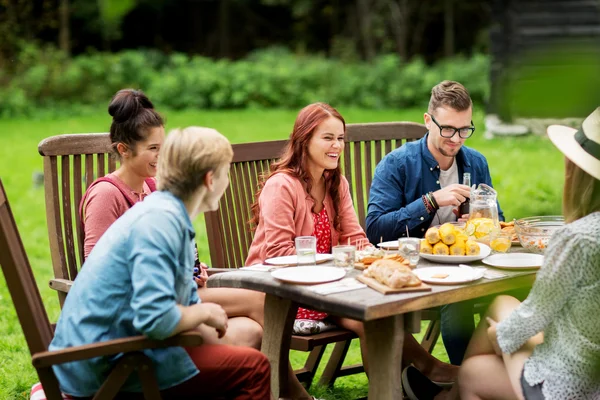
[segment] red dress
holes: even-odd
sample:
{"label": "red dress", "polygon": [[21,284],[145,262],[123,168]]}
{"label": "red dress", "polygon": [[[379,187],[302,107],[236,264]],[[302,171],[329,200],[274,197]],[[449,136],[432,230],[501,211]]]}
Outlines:
{"label": "red dress", "polygon": [[[312,213],[314,224],[314,229],[313,234],[316,238],[316,250],[318,254],[327,254],[331,253],[331,230],[329,222],[329,218],[324,206],[320,213]],[[297,313],[296,319],[323,320],[329,315],[327,313],[311,310],[299,307]]]}

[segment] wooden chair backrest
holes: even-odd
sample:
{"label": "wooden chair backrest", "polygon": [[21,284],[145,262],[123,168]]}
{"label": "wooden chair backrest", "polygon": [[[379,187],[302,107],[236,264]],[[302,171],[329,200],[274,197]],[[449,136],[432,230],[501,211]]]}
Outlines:
{"label": "wooden chair backrest", "polygon": [[[253,236],[248,223],[251,216],[250,205],[254,202],[260,176],[268,172],[270,163],[280,157],[287,140],[262,142],[233,145],[234,156],[230,172],[230,184],[219,204],[218,211],[205,213],[205,217],[212,267],[221,268],[236,268],[244,265]],[[407,142],[416,140],[424,136],[426,129],[422,124],[406,122],[347,124],[346,145],[343,156],[344,173],[348,181],[360,224],[364,228],[370,187],[375,167],[387,153]]]}
{"label": "wooden chair backrest", "polygon": [[383,123],[370,123],[348,124],[346,135],[346,145],[343,158],[344,174],[349,182],[350,192],[353,197],[354,205],[361,226],[366,229],[366,218],[370,189],[375,168],[384,156],[407,142],[415,141],[423,137],[428,129],[422,124],[411,122],[385,122]]}
{"label": "wooden chair backrest", "polygon": [[0,263],[12,299],[31,354],[46,351],[53,336],[53,332],[30,266],[24,247],[9,204],[5,190],[0,179]]}
{"label": "wooden chair backrest", "polygon": [[[110,156],[110,141],[108,133],[91,133],[89,134],[67,134],[54,136],[43,140],[38,146],[38,151],[43,157],[46,213],[54,276],[60,279],[74,280],[84,260],[84,234],[79,213],[79,204],[85,192],[95,179],[114,171],[117,167],[116,160]],[[59,292],[59,296],[67,296]],[[65,299],[61,297],[61,305]]]}
{"label": "wooden chair backrest", "polygon": [[236,268],[244,265],[253,236],[248,223],[251,215],[250,205],[254,202],[259,180],[262,174],[268,173],[271,162],[279,158],[288,140],[271,141],[239,144],[232,145],[234,154],[229,173],[230,184],[219,203],[218,211],[204,213],[212,267],[219,268]]}

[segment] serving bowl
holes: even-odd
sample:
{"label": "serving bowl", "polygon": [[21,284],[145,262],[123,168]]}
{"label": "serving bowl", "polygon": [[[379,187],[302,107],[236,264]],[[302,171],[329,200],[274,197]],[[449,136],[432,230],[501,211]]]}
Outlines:
{"label": "serving bowl", "polygon": [[515,229],[520,243],[523,248],[533,253],[540,254],[544,253],[551,237],[555,231],[564,225],[564,216],[534,216],[516,220],[515,225]]}

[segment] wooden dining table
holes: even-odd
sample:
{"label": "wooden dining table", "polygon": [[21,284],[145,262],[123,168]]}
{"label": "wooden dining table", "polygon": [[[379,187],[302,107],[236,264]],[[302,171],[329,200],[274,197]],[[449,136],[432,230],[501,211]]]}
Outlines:
{"label": "wooden dining table", "polygon": [[[298,306],[305,307],[364,322],[368,354],[369,376],[369,398],[377,400],[402,399],[401,364],[405,328],[415,334],[420,328],[420,310],[478,298],[518,289],[530,288],[535,280],[536,269],[520,270],[495,269],[477,261],[468,265],[503,272],[507,276],[491,279],[482,278],[470,283],[455,285],[431,285],[431,291],[383,294],[369,287],[338,293],[323,295],[311,291],[308,286],[282,282],[272,277],[270,272],[241,270],[213,275],[208,281],[210,287],[244,288],[265,293],[264,332],[261,351],[268,356],[272,367],[271,386],[274,398],[279,398],[281,393],[285,393],[287,383],[290,340]],[[418,268],[443,265],[420,259]],[[361,271],[353,270],[348,272],[347,277],[357,276]],[[517,246],[512,252],[524,250]]]}

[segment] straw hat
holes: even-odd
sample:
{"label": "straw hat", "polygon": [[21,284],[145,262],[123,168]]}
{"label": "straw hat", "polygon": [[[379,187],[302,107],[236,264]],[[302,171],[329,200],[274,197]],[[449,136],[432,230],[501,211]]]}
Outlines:
{"label": "straw hat", "polygon": [[600,106],[596,110],[585,119],[580,130],[560,125],[552,125],[548,127],[547,132],[550,139],[563,154],[579,167],[592,176],[600,181]]}

